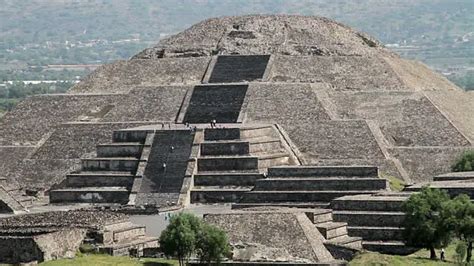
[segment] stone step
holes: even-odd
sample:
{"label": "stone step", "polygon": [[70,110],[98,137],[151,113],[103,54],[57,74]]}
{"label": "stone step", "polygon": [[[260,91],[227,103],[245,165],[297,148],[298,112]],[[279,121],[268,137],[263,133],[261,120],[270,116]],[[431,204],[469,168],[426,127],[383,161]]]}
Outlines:
{"label": "stone step", "polygon": [[386,190],[388,187],[388,181],[384,179],[376,178],[317,178],[295,177],[293,178],[269,178],[258,180],[255,187],[255,191],[270,190],[274,191],[287,190],[334,190]]}
{"label": "stone step", "polygon": [[264,74],[270,59],[270,55],[220,55],[217,59],[210,75],[209,79],[209,83],[213,83],[246,82],[263,79]]}
{"label": "stone step", "polygon": [[240,128],[208,128],[204,130],[204,140],[207,141],[214,141],[233,140],[239,140],[240,138]]}
{"label": "stone step", "polygon": [[457,172],[440,175],[433,177],[433,180],[436,181],[445,181],[464,180],[469,180],[474,179],[474,171],[468,171],[466,172]]}
{"label": "stone step", "polygon": [[218,172],[214,173],[199,173],[194,175],[194,185],[197,186],[253,186],[257,180],[263,178],[263,175],[259,173],[246,173],[244,172],[240,173],[236,172],[232,173],[224,172]]}
{"label": "stone step", "polygon": [[249,146],[250,148],[249,142],[245,141],[220,141],[218,142],[205,142],[201,143],[201,147],[200,152],[201,156],[208,156],[229,155],[249,155]]}
{"label": "stone step", "polygon": [[251,142],[251,143],[260,141],[267,140],[270,138],[278,138],[279,136],[277,130],[276,132],[272,125],[267,125],[259,127],[245,128],[241,129],[241,139],[247,141]]}
{"label": "stone step", "polygon": [[270,203],[279,202],[330,202],[332,199],[340,197],[345,195],[369,193],[376,193],[376,191],[252,191],[245,194],[241,202],[244,203],[261,203],[272,202]]}
{"label": "stone step", "polygon": [[363,247],[363,242],[362,238],[353,236],[345,235],[343,235],[332,239],[328,241],[329,243],[354,249],[361,250]]}
{"label": "stone step", "polygon": [[134,142],[130,143],[131,142],[116,142],[118,143],[102,144],[97,145],[97,157],[131,157],[140,158],[143,148],[143,144],[138,143]]}
{"label": "stone step", "polygon": [[281,167],[273,167],[268,169],[268,175],[271,177],[311,177],[322,176],[327,177],[336,176],[340,177],[344,176],[349,177],[378,177],[378,168],[370,166],[283,166]]}
{"label": "stone step", "polygon": [[115,187],[119,186],[126,187],[131,187],[133,183],[135,176],[128,172],[124,172],[120,174],[115,173],[111,174],[96,172],[83,172],[77,173],[67,174],[65,184],[68,187],[88,187],[92,186],[99,187],[105,187],[110,186]]}
{"label": "stone step", "polygon": [[138,238],[136,237],[144,236],[146,232],[146,227],[144,226],[138,225],[134,225],[129,227],[118,230],[114,230],[112,233],[113,235],[113,243],[117,243],[124,242],[127,240],[132,240]]}
{"label": "stone step", "polygon": [[347,229],[347,223],[341,222],[322,222],[324,223],[320,223],[316,224],[316,227],[325,238],[325,239],[330,240],[337,237],[343,236],[348,234]]}
{"label": "stone step", "polygon": [[112,140],[114,143],[121,142],[132,142],[145,143],[146,138],[148,133],[148,131],[144,130],[117,130],[119,131],[114,131],[113,134]]}
{"label": "stone step", "polygon": [[[328,208],[329,204],[325,202],[280,202],[276,203],[236,203],[232,204],[232,209],[242,209],[246,208],[263,207],[269,206],[270,207],[278,207],[299,208]],[[331,219],[332,221],[332,216]]]}
{"label": "stone step", "polygon": [[128,240],[132,240],[145,235],[146,231],[146,227],[141,225],[134,224],[130,222],[122,222],[124,223],[115,224],[111,226],[105,226],[99,242],[103,244],[108,245],[115,243],[122,243]]}
{"label": "stone step", "polygon": [[306,214],[314,224],[321,224],[329,222],[333,222],[332,214],[332,210],[330,209],[316,209],[315,211],[308,213],[306,213]]}
{"label": "stone step", "polygon": [[82,159],[82,170],[85,171],[127,171],[132,172],[136,171],[139,161],[139,159],[131,157],[120,157],[116,158],[100,158],[86,159]]}
{"label": "stone step", "polygon": [[284,149],[281,144],[281,143],[280,139],[270,138],[269,138],[265,140],[255,141],[250,142],[250,148],[249,152],[252,154],[258,154],[272,152],[279,151],[283,151]]}
{"label": "stone step", "polygon": [[347,222],[351,226],[376,226],[385,227],[383,226],[392,227],[400,227],[403,223],[405,216],[404,212],[386,212],[364,211],[333,211],[333,217],[334,221],[343,222]]}
{"label": "stone step", "polygon": [[131,256],[131,250],[135,249],[139,251],[138,253],[141,254],[145,248],[155,248],[159,246],[159,237],[154,237],[142,236],[132,240],[128,240],[124,242],[111,244],[109,245],[104,245],[99,247],[99,252],[105,254],[113,256]]}
{"label": "stone step", "polygon": [[110,203],[125,204],[128,202],[129,192],[126,187],[85,187],[81,188],[67,188],[51,190],[49,194],[50,203]]}
{"label": "stone step", "polygon": [[285,165],[289,165],[290,163],[290,156],[286,153],[282,152],[284,153],[277,153],[261,155],[258,156],[259,160],[258,162],[260,170],[261,169],[266,169],[270,167]]}
{"label": "stone step", "polygon": [[404,242],[398,241],[363,241],[362,244],[364,249],[374,252],[377,252],[385,254],[398,255],[408,255],[413,253],[419,250],[419,248],[409,247],[404,244]]}
{"label": "stone step", "polygon": [[2,186],[0,186],[0,213],[11,213],[20,212],[24,210],[24,205],[8,191]]}
{"label": "stone step", "polygon": [[361,195],[356,195],[354,196],[347,196],[335,199],[331,201],[331,208],[334,210],[342,210],[365,211],[393,211],[397,212],[401,211],[402,206],[403,202],[409,197],[403,196],[383,196]]}
{"label": "stone step", "polygon": [[403,228],[399,227],[382,227],[360,226],[348,226],[347,228],[349,235],[354,236],[362,237],[365,241],[404,241],[403,234]]}
{"label": "stone step", "polygon": [[225,171],[232,170],[236,171],[243,170],[253,170],[258,169],[258,157],[252,156],[233,156],[213,157],[207,156],[198,158],[198,171]]}
{"label": "stone step", "polygon": [[419,183],[405,188],[404,191],[409,192],[416,192],[420,191],[423,187],[427,186],[431,188],[436,188],[441,189],[447,192],[451,198],[455,197],[461,194],[466,194],[472,199],[474,199],[474,179],[470,180],[466,180],[444,181],[435,181],[427,183]]}
{"label": "stone step", "polygon": [[196,187],[191,190],[191,203],[222,203],[239,202],[244,193],[251,191],[251,187],[237,187],[233,188],[221,187],[223,188],[208,187],[196,188]]}

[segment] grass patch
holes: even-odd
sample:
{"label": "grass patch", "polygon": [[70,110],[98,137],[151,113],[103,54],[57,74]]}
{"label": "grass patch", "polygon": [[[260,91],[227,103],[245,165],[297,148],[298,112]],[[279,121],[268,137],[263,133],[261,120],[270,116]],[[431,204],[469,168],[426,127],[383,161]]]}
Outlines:
{"label": "grass patch", "polygon": [[79,254],[78,256],[72,259],[63,259],[45,262],[39,265],[46,266],[97,266],[95,265],[104,266],[144,266],[172,266],[179,265],[177,260],[173,260],[148,258],[144,259],[138,259],[127,257],[121,257],[119,256],[115,257],[107,255],[101,254]]}
{"label": "grass patch", "polygon": [[[364,252],[356,256],[349,264],[350,266],[381,265],[391,265],[398,266],[413,265],[434,266],[453,265],[457,265],[455,257],[456,254],[455,249],[457,242],[454,242],[445,249],[446,262],[438,260],[429,260],[429,250],[423,249],[413,254],[407,256],[387,255],[371,252]],[[437,255],[439,258],[440,250],[437,250]]]}
{"label": "grass patch", "polygon": [[405,188],[406,184],[404,181],[396,177],[382,173],[381,176],[383,178],[387,178],[385,179],[389,180],[390,187],[392,191],[400,192],[401,191]]}

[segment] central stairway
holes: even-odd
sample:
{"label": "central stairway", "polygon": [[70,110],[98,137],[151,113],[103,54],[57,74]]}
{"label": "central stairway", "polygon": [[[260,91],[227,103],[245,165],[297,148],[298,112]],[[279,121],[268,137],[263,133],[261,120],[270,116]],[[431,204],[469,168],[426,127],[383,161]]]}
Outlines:
{"label": "central stairway", "polygon": [[267,167],[279,165],[286,165],[295,164],[288,150],[282,142],[279,134],[274,125],[264,125],[260,126],[252,126],[229,128],[212,128],[204,130],[204,139],[200,146],[199,156],[197,159],[197,173],[194,174],[194,187],[191,191],[191,203],[199,203],[238,202],[244,193],[249,192],[255,185],[256,181],[263,178],[263,173]]}

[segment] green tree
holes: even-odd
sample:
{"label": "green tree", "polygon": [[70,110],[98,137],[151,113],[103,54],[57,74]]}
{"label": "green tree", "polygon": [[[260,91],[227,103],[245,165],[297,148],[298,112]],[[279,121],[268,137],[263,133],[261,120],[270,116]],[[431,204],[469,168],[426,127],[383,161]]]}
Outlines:
{"label": "green tree", "polygon": [[436,189],[425,187],[420,191],[422,192],[411,195],[409,199],[405,201],[402,207],[406,215],[404,223],[405,230],[404,233],[404,237],[408,245],[423,248],[430,250],[430,259],[436,259],[436,255],[435,248],[439,248],[447,246],[451,239],[451,232],[447,230],[443,221],[442,212],[444,203],[449,201],[450,199],[446,192]]}
{"label": "green tree", "polygon": [[177,257],[180,265],[185,265],[189,260],[190,256],[196,253],[201,260],[208,263],[215,262],[219,263],[225,255],[229,253],[230,248],[226,234],[221,230],[214,226],[207,224],[197,217],[188,213],[181,213],[171,217],[169,225],[167,227],[160,236],[160,246],[165,255],[175,257]]}
{"label": "green tree", "polygon": [[464,153],[455,163],[452,167],[452,170],[456,172],[470,171],[474,171],[474,150],[472,150]]}
{"label": "green tree", "polygon": [[474,203],[472,203],[468,195],[463,194],[458,196],[452,200],[445,203],[443,207],[443,212],[444,222],[446,229],[454,232],[457,237],[467,244],[466,251],[466,261],[470,262],[472,255],[472,250],[474,238]]}
{"label": "green tree", "polygon": [[185,213],[181,213],[171,217],[170,222],[166,229],[161,233],[159,243],[160,241],[160,246],[165,255],[170,256],[177,257],[180,265],[185,265],[189,261],[189,257],[194,253],[196,245],[197,232],[199,232],[202,225],[201,220],[192,214]]}
{"label": "green tree", "polygon": [[212,262],[219,264],[222,260],[225,257],[229,254],[230,250],[229,242],[225,232],[218,228],[212,225],[204,224],[201,231],[198,235],[197,244],[197,254],[201,262],[206,262],[209,266]]}

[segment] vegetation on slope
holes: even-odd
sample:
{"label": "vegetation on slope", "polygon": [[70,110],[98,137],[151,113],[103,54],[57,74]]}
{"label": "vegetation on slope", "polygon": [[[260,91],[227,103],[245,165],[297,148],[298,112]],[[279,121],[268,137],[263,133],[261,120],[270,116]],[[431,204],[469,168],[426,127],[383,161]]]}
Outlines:
{"label": "vegetation on slope", "polygon": [[456,172],[473,171],[474,171],[474,150],[470,151],[468,151],[462,154],[460,158],[459,157],[453,166],[452,165],[452,170]]}

